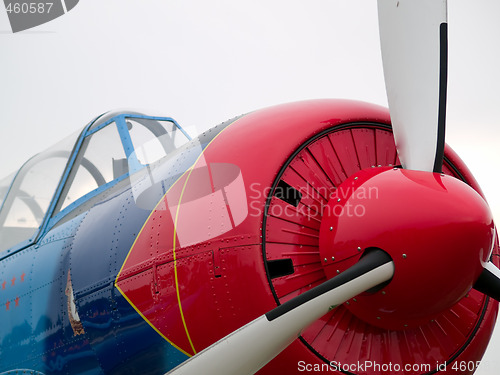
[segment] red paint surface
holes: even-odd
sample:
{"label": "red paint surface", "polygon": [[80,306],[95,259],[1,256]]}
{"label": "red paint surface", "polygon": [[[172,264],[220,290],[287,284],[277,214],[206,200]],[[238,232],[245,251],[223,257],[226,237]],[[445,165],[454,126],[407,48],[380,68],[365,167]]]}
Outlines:
{"label": "red paint surface", "polygon": [[[358,122],[389,124],[387,109],[358,102],[327,100],[319,100],[278,106],[246,115],[220,133],[206,149],[192,170],[183,175],[164,197],[145,224],[117,279],[117,285],[135,307],[159,333],[184,352],[192,355],[286,300],[326,280],[319,247],[319,230],[325,205],[338,186],[355,172],[376,165],[398,164],[392,133],[375,125],[359,125]],[[369,325],[341,305],[303,332],[304,342],[297,340],[258,373],[299,373],[299,362],[320,365],[333,360],[343,362],[369,359],[378,363],[414,361],[439,361],[460,353],[457,360],[477,360],[482,356],[497,314],[497,302],[487,301],[480,293],[472,292],[435,320],[412,330],[391,331]],[[303,193],[298,207],[293,207],[274,197],[270,201],[270,214],[264,224],[264,209],[272,186],[284,164],[302,144],[324,131],[326,136],[299,152],[280,178]],[[292,258],[295,274],[268,280],[264,260]],[[447,147],[446,154],[473,188],[479,188],[462,162]],[[346,235],[346,241],[357,236],[357,231]],[[356,123],[340,131],[339,125]],[[263,234],[266,242],[263,256]],[[453,173],[448,165],[444,170]],[[470,338],[473,343],[464,346]]]}

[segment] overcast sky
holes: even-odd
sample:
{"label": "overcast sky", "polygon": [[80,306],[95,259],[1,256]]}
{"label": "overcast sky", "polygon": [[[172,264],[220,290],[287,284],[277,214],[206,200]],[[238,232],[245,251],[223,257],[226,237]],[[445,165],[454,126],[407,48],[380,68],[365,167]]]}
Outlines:
{"label": "overcast sky", "polygon": [[[17,169],[25,160],[83,126],[95,116],[112,109],[131,108],[172,117],[194,133],[242,113],[284,102],[317,98],[349,98],[387,105],[379,47],[376,0],[256,0],[250,1],[162,0],[82,0],[69,13],[51,22],[17,34],[12,34],[5,10],[0,10],[0,178]],[[500,2],[496,0],[450,0],[449,5],[449,76],[447,141],[466,162],[482,186],[496,218],[500,221],[499,166],[500,119],[497,113],[500,103],[500,21]],[[477,375],[496,374],[500,361],[493,352],[500,353],[500,338],[496,338]]]}

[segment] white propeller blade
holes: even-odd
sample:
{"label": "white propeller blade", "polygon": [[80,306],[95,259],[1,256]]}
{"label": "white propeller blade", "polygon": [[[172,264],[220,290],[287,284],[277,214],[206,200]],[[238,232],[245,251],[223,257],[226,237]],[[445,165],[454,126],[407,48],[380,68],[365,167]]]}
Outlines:
{"label": "white propeller blade", "polygon": [[378,7],[381,47],[387,95],[398,153],[404,168],[417,170],[441,172],[444,145],[446,106],[447,66],[447,0],[378,0]]}
{"label": "white propeller blade", "polygon": [[183,363],[167,374],[173,375],[192,374],[242,375],[255,373],[283,350],[297,338],[303,329],[328,312],[331,307],[335,307],[363,292],[383,283],[391,279],[394,273],[394,264],[388,255],[381,251],[375,251],[366,255],[355,265],[336,277],[298,296],[228,335]]}
{"label": "white propeller blade", "polygon": [[483,271],[479,278],[474,285],[474,289],[475,289],[493,298],[498,301],[500,301],[500,270],[492,263],[488,261],[485,266]]}

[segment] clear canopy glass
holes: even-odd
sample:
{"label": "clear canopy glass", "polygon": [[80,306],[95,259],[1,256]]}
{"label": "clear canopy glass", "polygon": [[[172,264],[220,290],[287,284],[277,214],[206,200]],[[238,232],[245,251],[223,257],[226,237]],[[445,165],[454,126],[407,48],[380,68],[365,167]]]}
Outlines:
{"label": "clear canopy glass", "polygon": [[0,212],[0,252],[18,243],[30,240],[37,232],[45,216],[72,152],[76,140],[80,132],[70,136],[43,152],[33,157],[21,167],[12,183],[9,191],[3,202],[2,208]]}
{"label": "clear canopy glass", "polygon": [[47,228],[48,217],[56,221],[75,206],[89,198],[98,194],[113,183],[124,178],[148,165],[157,162],[182,145],[188,142],[189,138],[173,119],[168,118],[150,117],[139,114],[113,113],[101,117],[81,132],[76,133],[27,161],[16,174],[0,181],[0,252],[19,244],[28,244],[36,239],[40,228]]}

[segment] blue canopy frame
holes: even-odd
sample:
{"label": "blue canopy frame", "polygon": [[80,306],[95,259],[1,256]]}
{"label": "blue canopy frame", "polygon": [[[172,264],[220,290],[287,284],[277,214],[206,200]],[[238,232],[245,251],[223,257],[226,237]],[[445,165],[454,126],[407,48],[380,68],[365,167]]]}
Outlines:
{"label": "blue canopy frame", "polygon": [[[169,117],[148,116],[138,113],[121,111],[119,112],[111,112],[97,117],[84,127],[76,141],[60,180],[39,228],[31,237],[11,247],[0,252],[0,260],[35,243],[41,238],[65,216],[79,206],[117,184],[127,178],[132,174],[147,166],[140,163],[136,156],[134,147],[127,123],[127,119],[139,119],[171,122],[190,142],[191,138],[188,134],[173,118]],[[129,164],[129,170],[122,175],[100,186],[77,199],[59,212],[54,215],[56,208],[73,169],[77,163],[77,158],[80,153],[83,144],[86,138],[97,132],[107,126],[115,122],[122,146]],[[33,158],[31,158],[19,169],[11,182],[4,200],[0,209],[1,213],[9,196],[12,192],[12,188],[23,169]]]}

